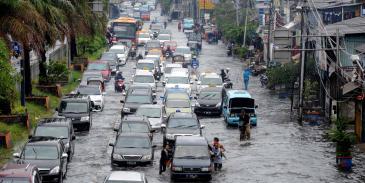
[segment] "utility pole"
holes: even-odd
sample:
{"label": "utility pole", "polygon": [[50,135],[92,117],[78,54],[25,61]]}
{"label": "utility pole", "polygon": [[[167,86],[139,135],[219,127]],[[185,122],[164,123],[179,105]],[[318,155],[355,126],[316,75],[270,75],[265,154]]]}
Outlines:
{"label": "utility pole", "polygon": [[248,0],[246,1],[245,18],[244,33],[243,42],[243,46],[246,46],[246,39],[247,25],[248,10]]}
{"label": "utility pole", "polygon": [[306,11],[305,7],[306,3],[306,1],[304,1],[304,4],[300,7],[298,7],[296,8],[301,10],[301,53],[300,72],[300,76],[299,101],[299,122],[302,123],[303,115],[303,99],[304,81],[304,76],[305,58],[305,44],[306,46],[304,39],[304,17],[304,11]]}
{"label": "utility pole", "polygon": [[204,7],[203,14],[203,25],[205,25],[205,21],[206,7],[206,0],[203,0],[203,4],[204,2],[203,7]]}
{"label": "utility pole", "polygon": [[[337,27],[336,32],[336,64],[339,65],[341,64],[339,64],[340,62],[340,57],[339,59],[340,54],[339,49],[340,48],[339,43],[339,30]],[[338,120],[340,116],[339,114],[340,112],[340,108],[339,104],[341,103],[338,102],[340,95],[340,90],[338,89],[337,97],[336,102],[336,115]],[[336,79],[337,78],[336,80],[338,85],[339,85],[339,78],[337,75]]]}
{"label": "utility pole", "polygon": [[236,12],[236,26],[239,26],[239,1],[241,0],[235,0]]}
{"label": "utility pole", "polygon": [[271,53],[270,53],[271,51],[271,42],[270,44],[271,38],[271,32],[272,16],[272,8],[273,6],[272,1],[270,1],[269,16],[268,34],[267,43],[267,68],[269,68],[269,64],[271,60],[271,55],[270,57]]}

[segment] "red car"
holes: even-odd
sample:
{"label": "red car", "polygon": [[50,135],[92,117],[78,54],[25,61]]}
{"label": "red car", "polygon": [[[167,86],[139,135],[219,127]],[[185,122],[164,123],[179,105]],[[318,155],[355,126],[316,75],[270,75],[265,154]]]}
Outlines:
{"label": "red car", "polygon": [[38,168],[32,165],[28,164],[24,164],[8,163],[0,170],[0,182],[15,182],[34,183],[40,183],[43,181],[42,180],[39,174]]}
{"label": "red car", "polygon": [[93,70],[100,71],[104,80],[106,81],[110,81],[111,77],[111,75],[112,71],[108,62],[104,61],[97,61],[93,62],[89,62],[87,70],[91,71]]}
{"label": "red car", "polygon": [[141,19],[144,21],[150,21],[150,13],[148,12],[141,12]]}

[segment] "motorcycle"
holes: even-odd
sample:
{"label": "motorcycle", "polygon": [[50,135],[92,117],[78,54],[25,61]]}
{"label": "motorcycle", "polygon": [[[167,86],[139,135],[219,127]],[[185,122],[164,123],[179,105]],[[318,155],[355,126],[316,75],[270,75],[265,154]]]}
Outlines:
{"label": "motorcycle", "polygon": [[268,82],[268,76],[267,78],[266,74],[262,74],[260,75],[260,79],[261,85],[262,87],[267,86]]}
{"label": "motorcycle", "polygon": [[115,81],[115,92],[123,92],[125,90],[125,86],[124,81],[125,80],[119,79]]}
{"label": "motorcycle", "polygon": [[233,84],[229,78],[228,78],[224,80],[223,87],[228,89],[232,89],[233,88]]}
{"label": "motorcycle", "polygon": [[232,56],[232,50],[233,52],[232,47],[228,47],[227,50],[227,56]]}

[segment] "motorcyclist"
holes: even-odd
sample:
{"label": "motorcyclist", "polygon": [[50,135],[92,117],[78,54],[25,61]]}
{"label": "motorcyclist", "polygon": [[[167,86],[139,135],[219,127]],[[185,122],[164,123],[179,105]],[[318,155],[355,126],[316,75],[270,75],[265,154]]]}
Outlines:
{"label": "motorcyclist", "polygon": [[117,82],[119,80],[124,80],[125,79],[122,74],[122,72],[118,71],[117,72],[115,76],[115,81]]}
{"label": "motorcyclist", "polygon": [[165,56],[167,54],[169,54],[169,56],[172,56],[172,51],[170,45],[168,45],[165,52]]}

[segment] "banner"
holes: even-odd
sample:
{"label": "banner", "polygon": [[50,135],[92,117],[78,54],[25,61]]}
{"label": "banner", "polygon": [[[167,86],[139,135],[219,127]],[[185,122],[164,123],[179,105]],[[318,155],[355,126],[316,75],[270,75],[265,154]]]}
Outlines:
{"label": "banner", "polygon": [[199,9],[214,9],[215,5],[212,1],[213,0],[199,0]]}

